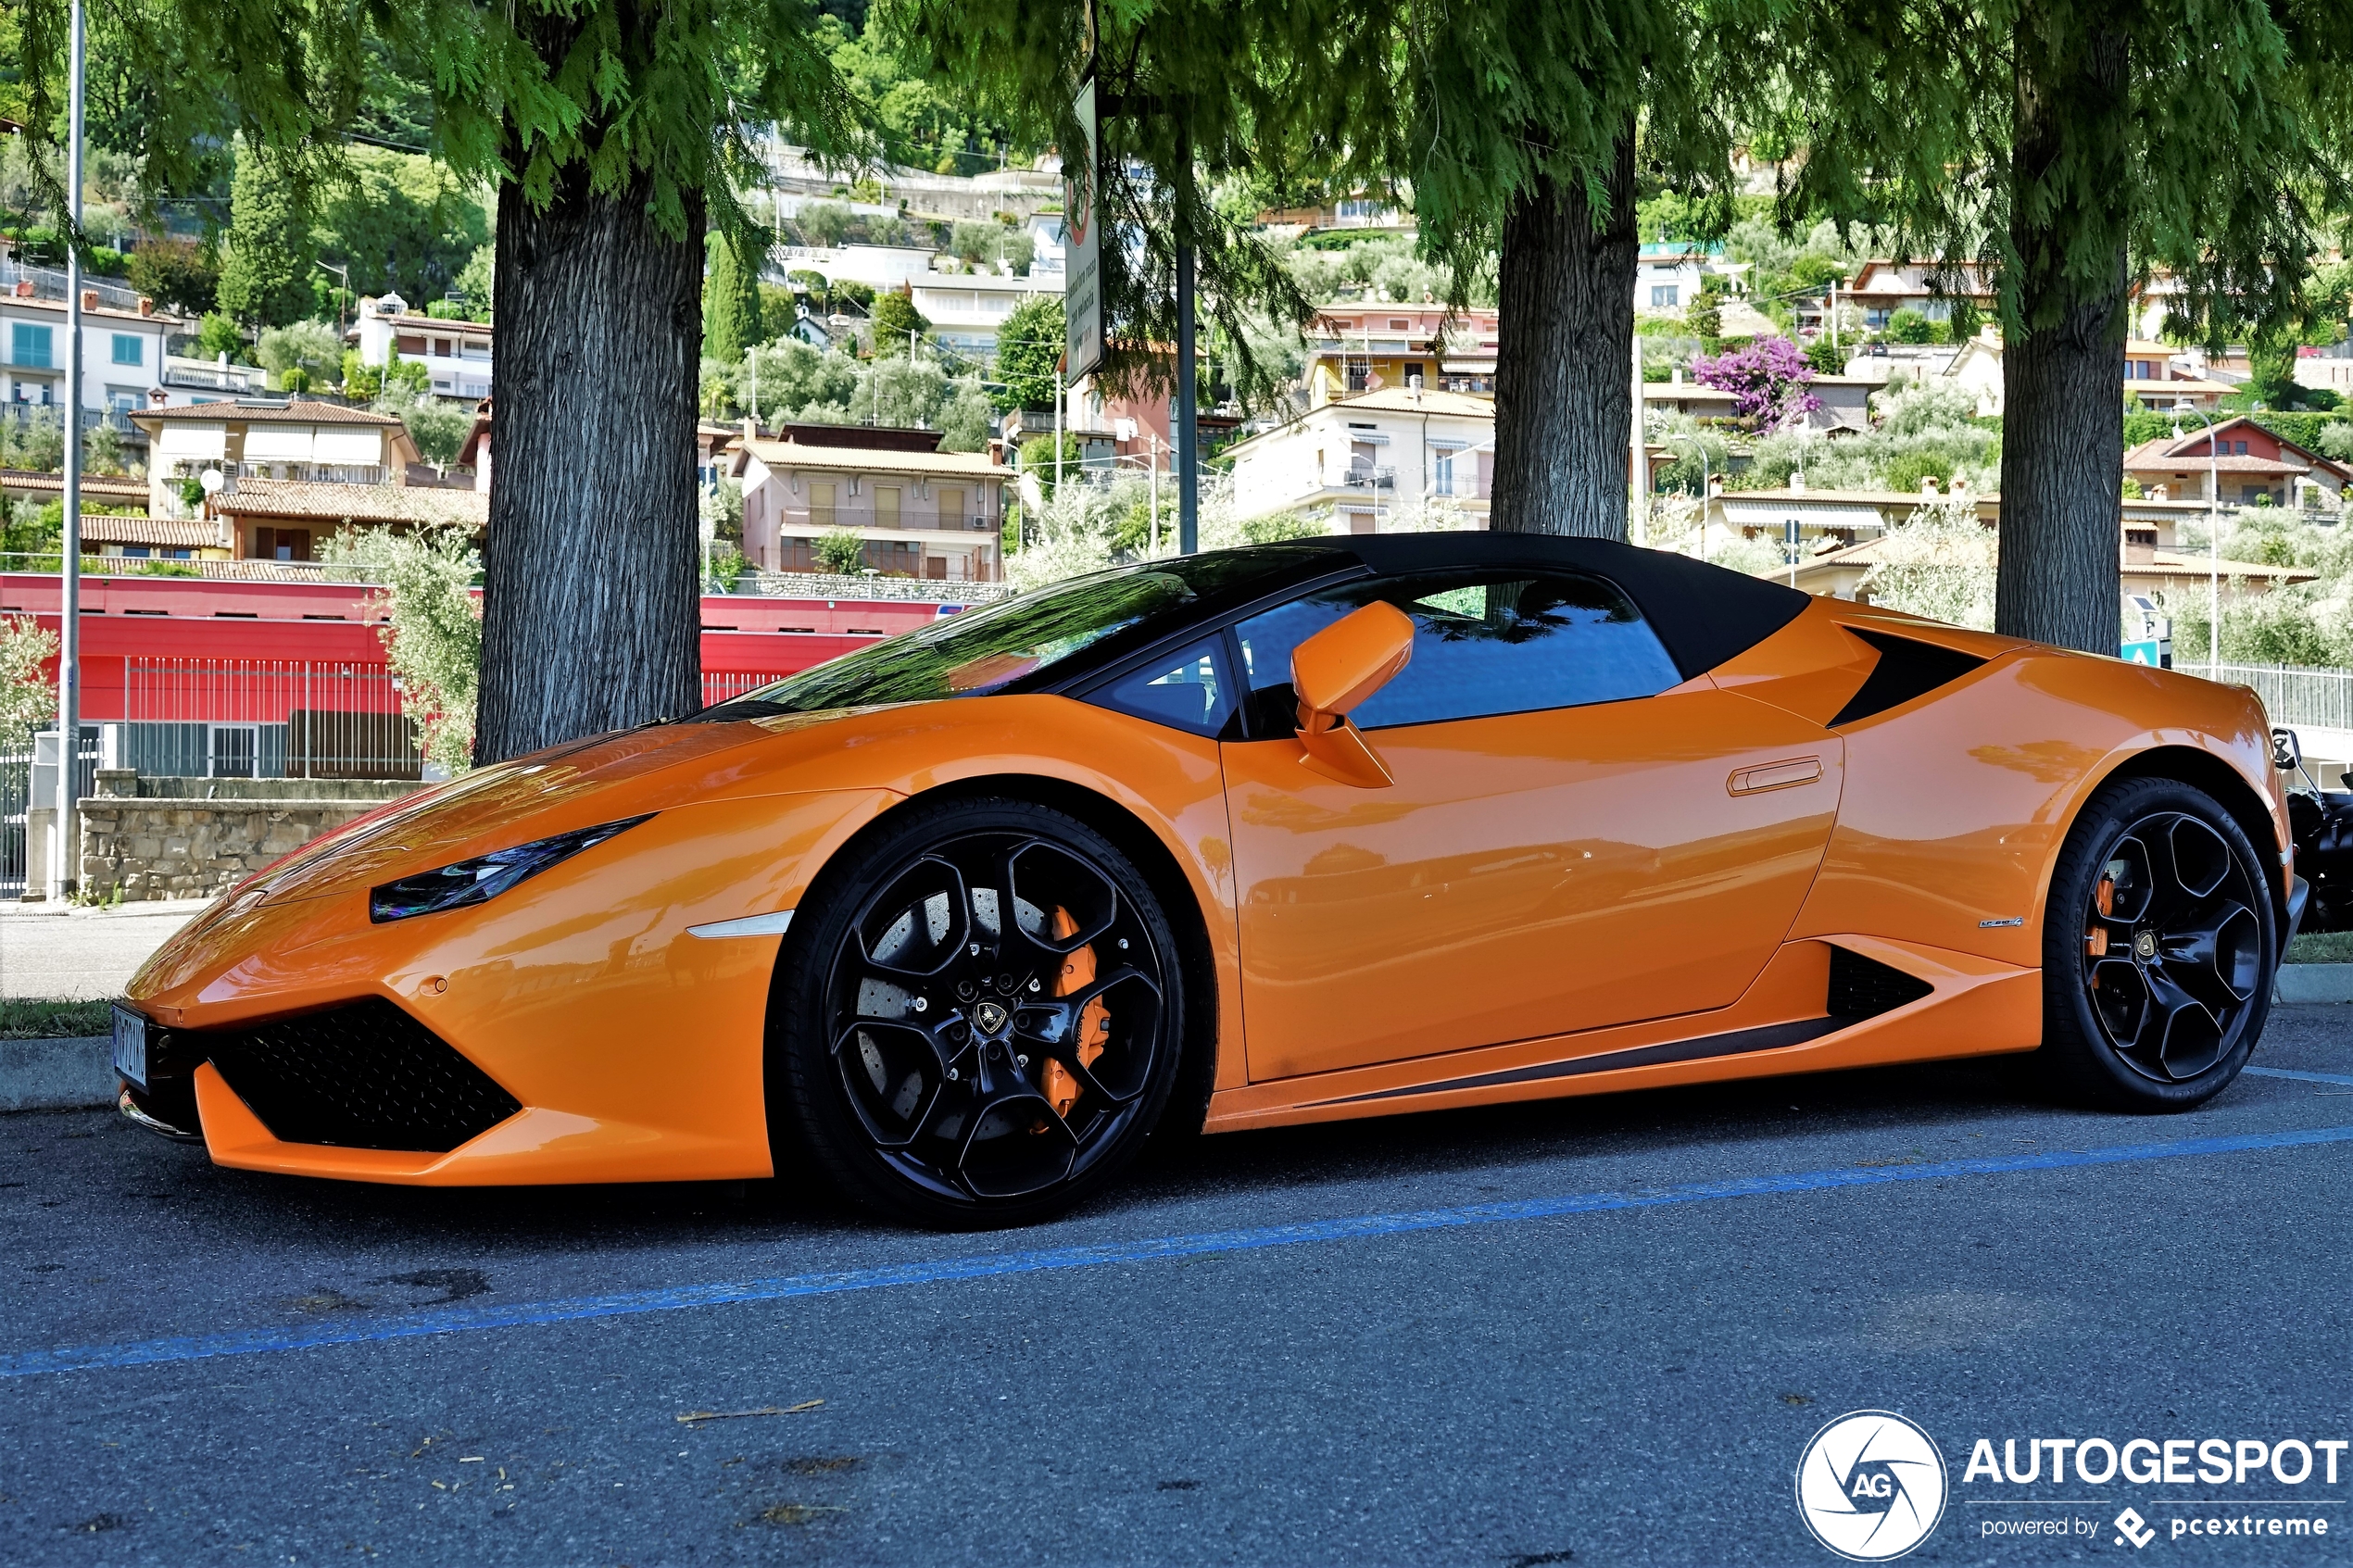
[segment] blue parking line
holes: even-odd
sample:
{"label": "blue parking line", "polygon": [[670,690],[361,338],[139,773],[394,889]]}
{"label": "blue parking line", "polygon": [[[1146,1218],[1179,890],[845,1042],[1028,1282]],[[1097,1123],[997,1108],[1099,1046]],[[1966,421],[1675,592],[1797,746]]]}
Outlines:
{"label": "blue parking line", "polygon": [[371,1321],[301,1327],[275,1327],[0,1355],[0,1377],[12,1378],[397,1340],[493,1329],[550,1324],[749,1302],[765,1301],[1428,1232],[1709,1201],[2026,1172],[2081,1168],[2353,1142],[2353,1125],[1897,1166],[1834,1168],[1806,1173],[1388,1213],[1057,1248],[995,1253],[735,1283],[711,1284],[527,1303],[428,1311]]}
{"label": "blue parking line", "polygon": [[2242,1073],[2246,1074],[2307,1082],[2353,1086],[2353,1076],[2271,1068],[2249,1065],[2243,1068]]}

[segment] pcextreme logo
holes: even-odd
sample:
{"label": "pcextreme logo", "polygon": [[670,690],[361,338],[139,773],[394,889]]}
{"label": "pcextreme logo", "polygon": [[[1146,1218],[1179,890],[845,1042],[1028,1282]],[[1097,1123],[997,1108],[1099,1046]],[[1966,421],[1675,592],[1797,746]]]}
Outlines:
{"label": "pcextreme logo", "polygon": [[1947,1497],[1947,1474],[1942,1455],[1924,1429],[1901,1415],[1881,1411],[1860,1411],[1838,1417],[1818,1431],[1805,1449],[1796,1471],[1796,1498],[1800,1512],[1811,1533],[1830,1550],[1851,1561],[1882,1562],[1912,1550],[1933,1531],[1944,1512]]}

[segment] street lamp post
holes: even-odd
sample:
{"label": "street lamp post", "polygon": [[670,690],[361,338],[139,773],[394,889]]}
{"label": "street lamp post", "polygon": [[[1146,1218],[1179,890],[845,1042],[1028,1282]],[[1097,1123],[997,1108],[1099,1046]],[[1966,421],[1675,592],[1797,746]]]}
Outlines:
{"label": "street lamp post", "polygon": [[50,900],[60,900],[73,891],[79,869],[71,858],[78,783],[80,713],[79,559],[81,551],[82,404],[83,318],[82,294],[82,199],[85,97],[85,18],[82,0],[73,0],[70,12],[69,107],[67,227],[67,354],[62,495],[63,506],[58,682],[58,771],[47,891]]}
{"label": "street lamp post", "polygon": [[2212,420],[2185,396],[2175,399],[2171,411],[2177,416],[2186,413],[2196,414],[2205,425],[2208,438],[2209,476],[2208,492],[2209,611],[2208,629],[2208,679],[2219,679],[2220,619],[2219,607],[2219,459]]}

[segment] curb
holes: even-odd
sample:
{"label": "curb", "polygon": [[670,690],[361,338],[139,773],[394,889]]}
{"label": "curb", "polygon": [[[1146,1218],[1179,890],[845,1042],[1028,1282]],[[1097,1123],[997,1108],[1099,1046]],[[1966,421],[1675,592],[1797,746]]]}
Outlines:
{"label": "curb", "polygon": [[2353,962],[2284,964],[2278,969],[2274,998],[2284,1004],[2353,1003]]}
{"label": "curb", "polygon": [[110,1036],[0,1041],[0,1112],[105,1108],[114,1105],[120,1085],[112,1068]]}

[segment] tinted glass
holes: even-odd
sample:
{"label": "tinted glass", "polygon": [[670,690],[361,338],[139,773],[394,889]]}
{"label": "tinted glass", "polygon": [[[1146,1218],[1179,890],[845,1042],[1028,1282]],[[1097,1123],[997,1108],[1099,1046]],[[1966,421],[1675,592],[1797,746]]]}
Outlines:
{"label": "tinted glass", "polygon": [[1290,656],[1298,643],[1367,603],[1385,600],[1406,612],[1416,623],[1413,655],[1405,670],[1349,716],[1360,728],[1372,729],[1594,704],[1650,696],[1678,684],[1682,678],[1658,639],[1624,594],[1608,583],[1586,575],[1507,569],[1455,571],[1351,583],[1292,602],[1239,625],[1258,734],[1283,734],[1295,723],[1295,700],[1290,685]]}
{"label": "tinted glass", "polygon": [[1176,656],[1125,677],[1098,691],[1091,700],[1120,711],[1203,735],[1215,735],[1222,730],[1234,707],[1234,696],[1221,677],[1215,639],[1197,643]]}
{"label": "tinted glass", "polygon": [[959,615],[855,651],[702,711],[698,718],[714,722],[765,715],[987,695],[1033,676],[1046,675],[1089,646],[1131,630],[1143,636],[1181,629],[1200,598],[1300,569],[1295,552],[1239,550],[1149,563],[1091,574]]}

